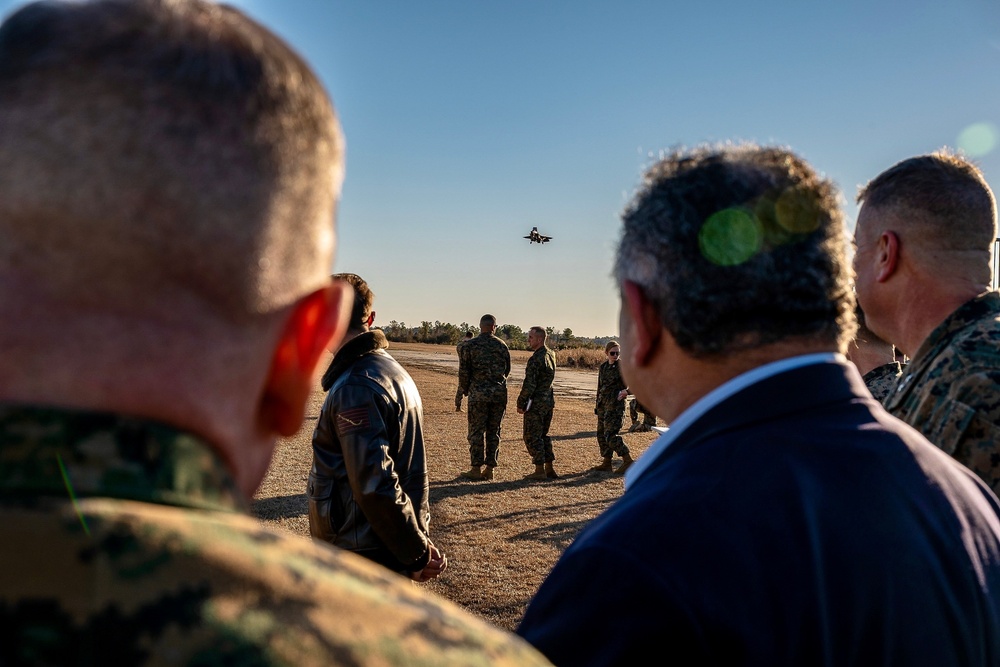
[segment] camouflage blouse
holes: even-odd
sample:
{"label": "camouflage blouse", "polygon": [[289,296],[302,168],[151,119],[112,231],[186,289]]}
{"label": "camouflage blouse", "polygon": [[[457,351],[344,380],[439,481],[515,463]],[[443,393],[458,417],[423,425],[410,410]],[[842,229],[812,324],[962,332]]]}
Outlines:
{"label": "camouflage blouse", "polygon": [[963,304],[931,333],[905,368],[893,391],[883,402],[889,412],[918,429],[933,443],[979,475],[995,492],[1000,493],[1000,293],[989,292]]}
{"label": "camouflage blouse", "polygon": [[522,640],[490,626],[444,600],[417,590],[409,581],[358,556],[266,527],[244,513],[246,505],[221,459],[210,446],[195,437],[160,424],[115,415],[0,405],[0,524],[5,528],[0,546],[0,665],[29,664],[72,665],[325,665],[472,664],[540,665],[549,663]]}

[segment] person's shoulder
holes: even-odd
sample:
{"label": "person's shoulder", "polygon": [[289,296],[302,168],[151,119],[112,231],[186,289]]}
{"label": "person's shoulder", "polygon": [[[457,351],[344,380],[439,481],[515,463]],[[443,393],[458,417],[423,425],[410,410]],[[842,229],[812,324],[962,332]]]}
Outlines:
{"label": "person's shoulder", "polygon": [[[84,504],[85,515],[96,510],[94,544],[105,544],[113,536],[130,544],[128,562],[121,561],[112,569],[111,596],[121,598],[121,609],[159,608],[167,617],[176,611],[191,615],[197,622],[159,641],[152,640],[153,653],[180,650],[195,656],[232,659],[251,654],[263,658],[265,664],[398,664],[401,655],[413,663],[442,664],[546,664],[528,645],[482,622],[447,601],[415,589],[409,581],[358,556],[290,534],[263,527],[255,518],[236,513],[198,512],[186,509],[110,500],[103,511],[98,500]],[[187,592],[177,598],[178,586],[185,587]],[[130,620],[141,624],[141,614]],[[113,561],[122,557],[109,553]]]}

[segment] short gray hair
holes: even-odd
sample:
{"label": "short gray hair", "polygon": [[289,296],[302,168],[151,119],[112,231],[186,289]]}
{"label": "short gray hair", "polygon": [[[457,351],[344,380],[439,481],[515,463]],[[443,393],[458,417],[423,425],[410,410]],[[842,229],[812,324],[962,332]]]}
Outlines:
{"label": "short gray hair", "polygon": [[0,188],[0,271],[16,269],[25,279],[52,285],[50,291],[78,291],[84,283],[97,301],[145,308],[148,293],[172,295],[206,305],[205,311],[236,321],[272,313],[328,283],[334,248],[333,212],[341,181],[343,142],[330,99],[309,66],[275,35],[234,9],[199,0],[96,0],[92,2],[37,2],[17,10],[0,27]]}
{"label": "short gray hair", "polygon": [[656,306],[661,322],[682,349],[694,356],[723,356],[793,338],[810,339],[835,345],[842,352],[854,333],[854,300],[847,249],[848,239],[834,184],[819,177],[805,161],[787,149],[743,144],[675,151],[648,169],[640,190],[622,215],[623,227],[614,270],[616,280],[636,283]]}

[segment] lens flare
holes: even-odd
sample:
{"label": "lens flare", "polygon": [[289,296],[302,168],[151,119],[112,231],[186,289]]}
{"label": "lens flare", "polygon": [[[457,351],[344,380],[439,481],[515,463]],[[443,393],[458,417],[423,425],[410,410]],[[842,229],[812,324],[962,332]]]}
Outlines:
{"label": "lens flare", "polygon": [[960,132],[957,139],[957,146],[962,152],[971,157],[981,157],[993,151],[1000,139],[1000,132],[994,124],[986,122],[970,124]]}
{"label": "lens flare", "polygon": [[699,247],[704,257],[715,264],[723,266],[732,266],[740,264],[748,260],[760,249],[762,240],[762,231],[756,218],[745,209],[730,208],[716,212],[706,220],[699,232]]}

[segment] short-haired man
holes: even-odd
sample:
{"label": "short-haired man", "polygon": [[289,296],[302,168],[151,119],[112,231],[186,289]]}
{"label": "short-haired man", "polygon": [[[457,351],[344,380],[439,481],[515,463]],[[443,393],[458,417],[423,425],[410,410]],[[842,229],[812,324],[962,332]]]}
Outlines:
{"label": "short-haired man", "polygon": [[861,307],[856,307],[857,330],[853,339],[848,345],[846,356],[858,369],[866,386],[875,399],[881,401],[895,388],[898,379],[902,372],[902,365],[895,357],[895,347],[879,337],[867,327],[865,317]]}
{"label": "short-haired man", "polygon": [[507,345],[496,335],[497,321],[493,315],[487,314],[480,319],[480,334],[467,342],[460,353],[459,376],[459,388],[462,394],[468,396],[468,438],[471,462],[470,470],[461,472],[462,477],[475,480],[492,480],[498,461],[501,423],[506,410],[507,398],[506,380],[510,373],[510,355]]}
{"label": "short-haired man", "polygon": [[554,396],[552,386],[556,368],[555,353],[545,345],[547,334],[543,327],[533,325],[528,331],[528,343],[533,352],[526,363],[524,379],[521,390],[517,398],[517,412],[523,416],[523,439],[535,469],[526,478],[532,480],[554,479],[559,477],[553,468],[554,456],[551,439],[548,434],[551,424],[554,407]]}
{"label": "short-haired man", "polygon": [[636,397],[672,425],[626,473],[626,492],[614,506],[587,526],[562,557],[529,606],[519,631],[559,665],[640,664],[651,655],[677,655],[685,664],[762,665],[928,664],[984,667],[1000,663],[1000,502],[978,479],[905,424],[886,413],[842,354],[855,329],[845,230],[834,187],[797,156],[785,149],[728,146],[677,152],[652,167],[640,192],[626,211],[615,271],[622,299],[620,321],[624,375]]}
{"label": "short-haired man", "polygon": [[862,203],[855,232],[857,294],[871,330],[904,352],[910,361],[884,404],[889,412],[921,431],[928,439],[978,474],[996,492],[1000,493],[1000,297],[990,290],[990,256],[997,230],[995,197],[978,168],[961,156],[943,152],[906,159],[880,174],[862,189],[857,200]]}
{"label": "short-haired man", "polygon": [[365,280],[353,273],[333,275],[353,287],[354,301],[347,332],[320,383],[327,394],[312,437],[313,464],[308,483],[310,532],[313,538],[356,553],[420,582],[438,577],[448,563],[430,540],[429,487],[422,425],[423,417],[421,397],[410,375],[385,351],[389,346],[383,332],[370,329],[375,319],[374,296]]}
{"label": "short-haired man", "polygon": [[[464,336],[456,345],[456,352],[459,359],[461,358],[461,351],[467,342],[471,340],[474,336],[473,332],[471,330],[467,330],[464,335]],[[461,386],[459,386],[456,391],[455,400],[455,412],[461,412],[462,408],[462,402],[464,394],[462,392]]]}
{"label": "short-haired man", "polygon": [[246,513],[250,498],[266,471],[278,436],[290,436],[300,429],[316,366],[331,339],[340,340],[350,301],[348,286],[328,280],[335,239],[332,221],[341,178],[343,143],[331,103],[310,68],[276,36],[235,9],[193,0],[107,0],[91,2],[45,2],[23,6],[0,24],[0,391],[0,664],[190,665],[209,664],[302,665],[530,661],[536,653],[360,557],[266,528]]}

